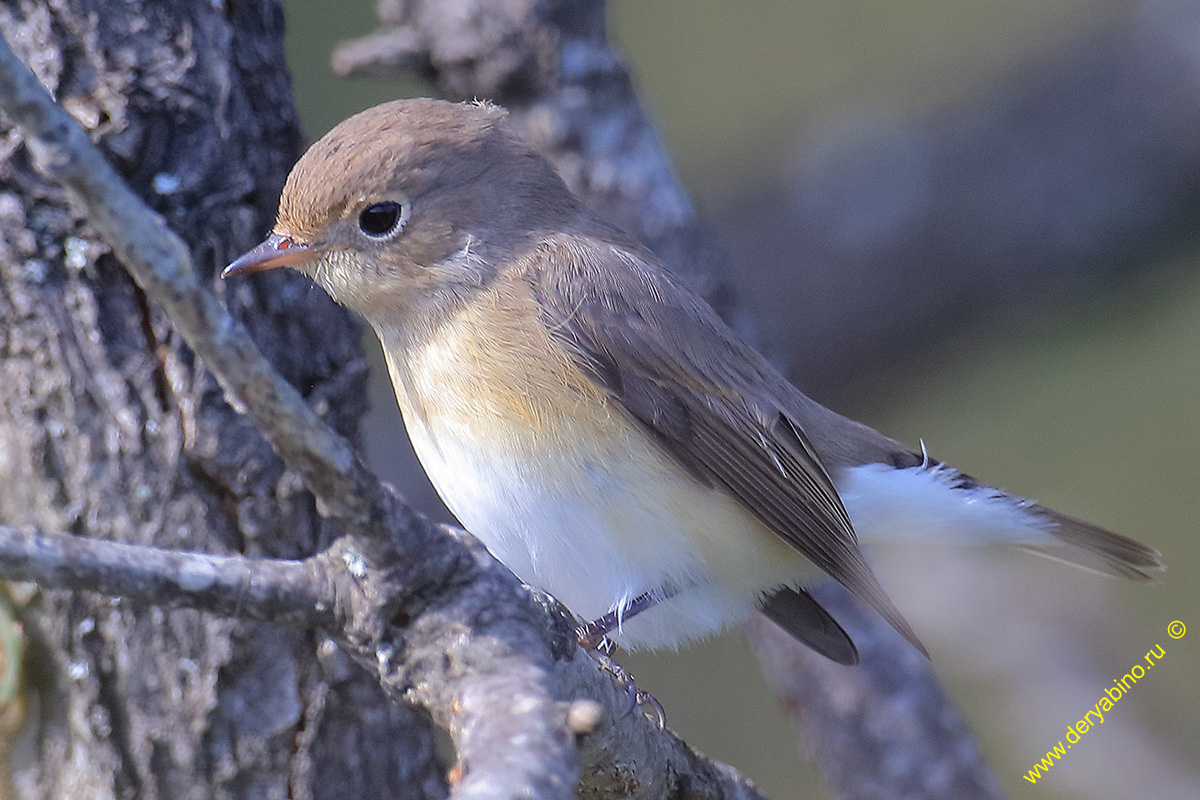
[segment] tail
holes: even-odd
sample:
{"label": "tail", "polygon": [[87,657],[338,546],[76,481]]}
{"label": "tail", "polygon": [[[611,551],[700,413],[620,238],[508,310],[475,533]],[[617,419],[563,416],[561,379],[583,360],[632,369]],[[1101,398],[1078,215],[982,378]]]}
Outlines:
{"label": "tail", "polygon": [[1140,580],[1152,579],[1164,566],[1159,552],[1139,542],[986,485],[943,464],[934,463],[898,468],[880,462],[844,468],[835,474],[835,483],[862,544],[904,541],[938,541],[950,544],[1008,544],[1094,571]]}
{"label": "tail", "polygon": [[1038,505],[1028,507],[1028,512],[1045,517],[1054,524],[1046,529],[1054,541],[1044,544],[1021,544],[1023,548],[1035,553],[1094,571],[1135,580],[1151,580],[1165,568],[1160,552],[1135,540],[1109,531],[1087,522]]}

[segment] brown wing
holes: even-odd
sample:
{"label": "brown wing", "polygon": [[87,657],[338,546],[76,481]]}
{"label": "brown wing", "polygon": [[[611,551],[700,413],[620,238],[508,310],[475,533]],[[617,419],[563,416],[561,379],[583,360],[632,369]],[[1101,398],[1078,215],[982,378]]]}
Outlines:
{"label": "brown wing", "polygon": [[848,516],[831,481],[801,427],[786,413],[790,395],[803,396],[757,353],[733,334],[707,305],[650,259],[633,248],[563,235],[547,240],[528,262],[527,275],[550,335],[572,354],[582,369],[696,479],[729,492],[761,521],[835,579],[872,606],[923,653],[924,647],[885,593],[862,556]]}

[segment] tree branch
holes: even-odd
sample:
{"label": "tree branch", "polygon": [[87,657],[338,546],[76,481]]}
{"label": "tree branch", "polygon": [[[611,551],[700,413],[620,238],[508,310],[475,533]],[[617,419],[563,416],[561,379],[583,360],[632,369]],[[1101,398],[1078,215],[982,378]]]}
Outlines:
{"label": "tree branch", "polygon": [[[572,787],[555,768],[558,754],[543,747],[512,747],[512,742],[546,726],[546,706],[553,707],[552,719],[579,740],[589,797],[604,797],[761,798],[751,785],[726,766],[706,760],[668,732],[656,729],[632,709],[624,692],[615,691],[596,663],[574,646],[568,614],[548,597],[541,608],[520,601],[527,591],[476,542],[462,542],[479,561],[469,587],[400,627],[395,621],[413,611],[390,602],[397,595],[396,573],[387,569],[399,556],[394,550],[384,563],[366,561],[347,536],[322,553],[300,561],[214,556],[0,527],[0,572],[8,579],[37,581],[42,587],[101,592],[162,606],[193,608],[235,617],[319,626],[337,634],[359,661],[375,672],[393,695],[418,701],[453,733],[464,769],[455,797],[517,797],[532,789],[537,797],[566,796]],[[543,641],[515,641],[509,635],[493,649],[479,646],[467,635],[486,606],[496,618],[535,611],[525,628],[539,633],[548,628],[544,615],[557,616],[563,650],[549,666],[530,665],[524,653],[544,647]],[[577,698],[569,703],[546,696],[545,686],[562,686],[561,697]],[[590,702],[600,713],[581,722],[574,718]]]}
{"label": "tree branch", "polygon": [[165,607],[186,607],[238,618],[280,622],[313,627],[329,627],[333,620],[333,585],[312,560],[294,561],[192,553],[60,534],[35,533],[0,524],[0,571],[7,580],[34,581],[44,588],[82,590],[135,599]]}
{"label": "tree branch", "polygon": [[773,181],[733,198],[722,215],[722,238],[741,256],[743,272],[758,284],[766,318],[788,320],[777,335],[805,389],[823,395],[855,386],[855,379],[972,321],[1003,319],[1015,308],[1070,304],[1178,242],[1192,230],[1200,198],[1200,87],[1195,80],[1200,9],[1194,2],[1132,2],[1116,20],[1065,43],[1054,54],[1022,67],[971,99],[914,120],[874,109],[844,117],[805,143],[803,163]]}
{"label": "tree branch", "polygon": [[186,244],[124,182],[71,116],[54,102],[32,73],[5,44],[0,54],[0,103],[27,135],[27,144],[42,171],[65,188],[79,204],[140,287],[164,307],[191,348],[203,358],[239,411],[248,415],[290,466],[301,474],[308,486],[349,533],[367,533],[379,522],[378,511],[401,516],[397,530],[404,530],[414,547],[420,547],[432,534],[432,526],[417,515],[388,500],[388,492],[353,454],[349,444],[326,425],[262,355],[244,329],[197,279]]}
{"label": "tree branch", "polygon": [[[110,543],[0,531],[11,536],[2,562],[12,576],[38,577],[48,585],[99,591],[128,590],[128,596],[201,608],[210,603],[237,614],[265,613],[273,600],[285,619],[325,621],[357,660],[375,671],[390,694],[419,702],[451,731],[460,760],[454,797],[572,797],[582,760],[588,792],[597,797],[757,797],[752,787],[726,767],[709,763],[672,735],[654,728],[639,714],[625,714],[624,695],[574,643],[572,620],[556,603],[537,599],[467,534],[436,525],[401,502],[364,467],[344,441],[320,422],[295,391],[271,369],[241,327],[195,278],[186,246],[127,188],[75,122],[53,100],[0,37],[0,106],[19,124],[43,171],[65,186],[150,298],[162,305],[190,346],[202,356],[232,401],[249,414],[291,468],[300,473],[330,517],[348,533],[329,552],[303,562],[276,562],[151,552]],[[570,727],[568,713],[580,696],[601,704],[600,727]],[[307,588],[293,586],[299,571],[312,579]]]}
{"label": "tree branch", "polygon": [[[767,679],[792,715],[836,795],[848,798],[920,797],[926,800],[998,800],[1006,795],[958,710],[944,699],[944,692],[922,656],[910,647],[895,648],[900,637],[892,630],[871,624],[871,614],[840,585],[829,583],[813,592],[821,603],[854,638],[861,660],[855,667],[840,666],[801,645],[761,615],[749,622],[747,632]],[[920,757],[896,758],[896,753],[917,753]],[[929,707],[939,710],[937,714],[912,711]]]}

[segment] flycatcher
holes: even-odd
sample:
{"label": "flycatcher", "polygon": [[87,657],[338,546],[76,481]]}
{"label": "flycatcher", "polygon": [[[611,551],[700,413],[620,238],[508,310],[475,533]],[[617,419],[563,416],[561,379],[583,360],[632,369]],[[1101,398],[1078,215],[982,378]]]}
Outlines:
{"label": "flycatcher", "polygon": [[744,619],[758,608],[817,651],[846,664],[857,660],[853,642],[804,589],[827,575],[844,584],[922,651],[922,645],[865,562],[859,544],[909,537],[1012,544],[1111,574],[1143,579],[1163,565],[1150,547],[986,485],[814,402],[795,388],[642,245],[597,217],[571,193],[550,164],[515,134],[497,106],[418,99],[386,103],[345,120],[309,149],[287,177],[273,234],[226,268],[225,277],[290,265],[370,322],[381,340],[397,399],[416,453],[450,511],[521,579],[546,591],[628,647],[671,647]]}

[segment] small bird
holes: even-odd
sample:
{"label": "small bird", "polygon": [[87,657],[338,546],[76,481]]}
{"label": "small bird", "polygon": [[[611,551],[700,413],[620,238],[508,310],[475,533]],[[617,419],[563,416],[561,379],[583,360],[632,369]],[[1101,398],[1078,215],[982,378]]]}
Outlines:
{"label": "small bird", "polygon": [[852,639],[805,590],[829,575],[870,606],[923,653],[925,649],[864,560],[859,544],[909,538],[1011,544],[1110,574],[1144,579],[1163,567],[1158,551],[990,486],[806,398],[639,242],[599,218],[571,193],[549,162],[518,137],[497,105],[414,99],[385,103],[345,120],[312,146],[286,179],[272,235],[223,270],[226,278],[290,265],[370,322],[382,344],[395,392],[415,453],[451,512],[520,578],[560,599],[590,627],[628,647],[668,648],[709,634],[761,610],[795,637],[841,664],[858,660]]}

